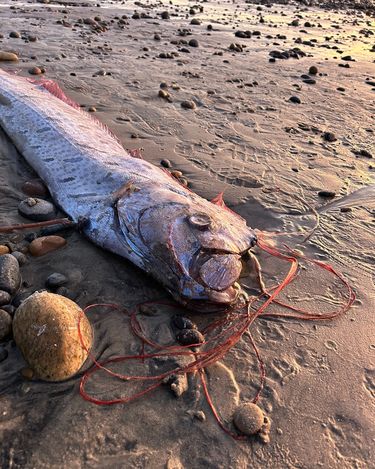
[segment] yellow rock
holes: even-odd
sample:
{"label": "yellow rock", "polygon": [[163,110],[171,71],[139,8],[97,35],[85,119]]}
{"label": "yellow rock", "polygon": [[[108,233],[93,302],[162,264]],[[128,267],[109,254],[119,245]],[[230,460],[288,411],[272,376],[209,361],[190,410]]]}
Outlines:
{"label": "yellow rock", "polygon": [[53,235],[48,236],[39,237],[32,241],[29,246],[29,251],[32,255],[36,257],[41,256],[58,249],[66,244],[66,240],[59,236]]}
{"label": "yellow rock", "polygon": [[9,249],[8,247],[4,245],[0,245],[0,255],[7,254],[9,253]]}
{"label": "yellow rock", "polygon": [[17,61],[19,60],[17,55],[13,53],[10,52],[0,51],[0,61]]}
{"label": "yellow rock", "polygon": [[81,315],[80,327],[83,341],[89,351],[92,345],[93,335],[91,325],[79,306],[71,300],[59,295],[44,291],[35,293],[22,302],[16,311],[13,321],[13,333],[14,339],[30,368],[34,371],[37,378],[48,381],[63,381],[77,373],[88,356],[87,352],[82,348],[78,333],[78,320]]}

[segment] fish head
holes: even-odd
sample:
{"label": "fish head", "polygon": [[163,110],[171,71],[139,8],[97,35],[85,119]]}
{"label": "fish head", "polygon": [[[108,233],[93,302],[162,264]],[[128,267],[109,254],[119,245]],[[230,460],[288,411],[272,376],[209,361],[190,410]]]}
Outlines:
{"label": "fish head", "polygon": [[160,193],[152,203],[143,203],[140,211],[134,204],[126,203],[128,208],[119,206],[120,225],[127,217],[129,226],[129,213],[133,212],[131,226],[135,227],[141,244],[137,244],[137,249],[144,252],[144,257],[148,259],[148,269],[170,292],[174,298],[188,307],[203,311],[207,311],[225,309],[239,301],[241,296],[241,289],[238,282],[243,266],[243,261],[249,251],[257,242],[256,234],[239,215],[211,203],[193,194],[190,198],[175,196],[171,200],[170,192],[165,200]]}

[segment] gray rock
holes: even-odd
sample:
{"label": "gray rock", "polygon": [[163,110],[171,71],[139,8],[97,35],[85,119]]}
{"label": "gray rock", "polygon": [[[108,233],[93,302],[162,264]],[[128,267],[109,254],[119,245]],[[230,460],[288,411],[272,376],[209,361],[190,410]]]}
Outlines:
{"label": "gray rock", "polygon": [[46,285],[47,287],[52,289],[56,289],[67,283],[68,280],[67,277],[60,273],[53,273],[48,277],[46,281]]}
{"label": "gray rock", "polygon": [[19,251],[15,251],[11,253],[12,256],[16,258],[20,266],[24,265],[27,261],[27,259],[26,255]]}
{"label": "gray rock", "polygon": [[21,277],[18,260],[12,255],[10,254],[7,254],[0,256],[0,290],[3,290],[13,295],[18,289],[20,285],[21,281]]}
{"label": "gray rock", "polygon": [[0,341],[4,340],[5,339],[11,334],[12,328],[12,317],[5,311],[1,309],[0,310]]}
{"label": "gray rock", "polygon": [[56,217],[56,211],[54,205],[51,203],[42,199],[30,197],[21,201],[18,207],[18,210],[21,215],[34,221],[43,221],[50,220]]}
{"label": "gray rock", "polygon": [[4,361],[8,356],[8,352],[5,348],[1,348],[0,351],[0,362]]}
{"label": "gray rock", "polygon": [[8,292],[0,290],[0,306],[6,305],[10,303],[11,300],[11,296]]}

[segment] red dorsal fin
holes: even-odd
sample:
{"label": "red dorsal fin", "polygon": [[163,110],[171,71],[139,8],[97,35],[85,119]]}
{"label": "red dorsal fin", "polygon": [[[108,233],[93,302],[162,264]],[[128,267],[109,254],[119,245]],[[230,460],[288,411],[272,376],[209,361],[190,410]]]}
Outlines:
{"label": "red dorsal fin", "polygon": [[41,80],[29,80],[33,83],[45,89],[54,96],[56,97],[70,106],[76,109],[81,109],[80,105],[65,95],[65,94],[58,84],[55,81],[51,80],[43,79]]}
{"label": "red dorsal fin", "polygon": [[223,199],[223,196],[224,192],[221,192],[211,200],[211,204],[212,202],[213,204],[223,208],[224,209],[240,218],[242,220],[244,220],[241,216],[232,210],[228,207],[226,205]]}
{"label": "red dorsal fin", "polygon": [[95,117],[88,113],[83,110],[80,105],[66,95],[61,88],[55,81],[46,79],[43,78],[39,80],[27,78],[28,81],[47,91],[51,94],[73,108],[83,113],[88,117],[92,119],[95,123],[105,131],[120,144],[122,143],[119,139],[108,127]]}

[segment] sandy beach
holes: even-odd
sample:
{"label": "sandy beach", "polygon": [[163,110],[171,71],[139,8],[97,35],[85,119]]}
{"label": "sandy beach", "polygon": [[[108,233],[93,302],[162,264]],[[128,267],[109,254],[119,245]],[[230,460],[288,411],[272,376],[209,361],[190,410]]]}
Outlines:
{"label": "sandy beach", "polygon": [[[83,400],[79,393],[79,376],[58,384],[25,379],[20,372],[26,365],[12,338],[0,343],[0,467],[5,468],[129,468],[166,469],[231,468],[312,469],[316,468],[367,469],[375,466],[375,292],[374,256],[375,84],[375,6],[370,2],[336,10],[321,1],[310,5],[254,4],[240,1],[102,2],[77,1],[0,2],[0,50],[17,54],[19,62],[0,62],[1,69],[23,76],[56,80],[67,95],[109,127],[127,149],[143,148],[144,158],[158,166],[166,158],[186,179],[191,190],[210,200],[223,190],[226,204],[246,219],[248,225],[264,232],[288,232],[278,241],[339,269],[358,295],[351,309],[341,318],[325,322],[259,318],[250,328],[266,368],[266,382],[259,404],[271,422],[270,441],[267,445],[255,438],[241,442],[235,441],[218,426],[208,406],[197,375],[190,375],[188,390],[177,399],[166,386],[128,405],[97,406]],[[66,247],[41,257],[30,257],[21,268],[22,284],[16,302],[45,287],[46,278],[55,271],[68,277],[66,294],[82,307],[95,303],[116,303],[129,308],[143,301],[169,298],[163,287],[132,264],[94,245],[74,230],[65,232]],[[233,350],[207,371],[211,396],[224,421],[232,428],[232,414],[240,402],[251,400],[259,385],[258,363],[246,332]],[[28,222],[18,212],[18,203],[26,197],[21,188],[24,182],[37,177],[4,133],[0,132],[0,226]],[[306,263],[296,281],[281,296],[287,302],[316,313],[337,309],[346,292],[330,274]],[[87,313],[95,332],[94,355],[102,360],[118,355],[139,353],[139,343],[134,339],[125,315],[100,307]],[[169,320],[177,308],[155,307],[141,319],[148,336],[163,343],[174,339]],[[110,399],[131,392],[132,388],[100,373],[87,387],[95,395]],[[268,286],[283,278],[288,266],[255,248]],[[0,235],[0,244],[26,247],[24,232]],[[300,243],[314,225],[314,209],[320,213],[320,225],[307,243]],[[189,313],[200,328],[216,317]],[[118,371],[135,373],[145,365],[121,363]],[[365,187],[369,188],[344,202],[343,197]],[[40,75],[30,75],[33,66],[45,72]]]}

